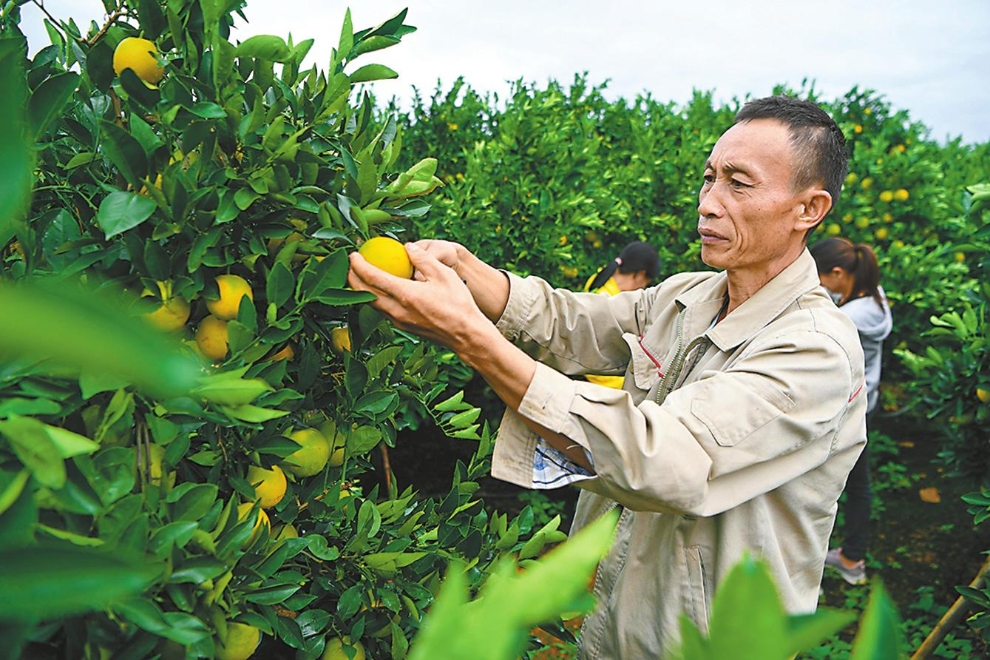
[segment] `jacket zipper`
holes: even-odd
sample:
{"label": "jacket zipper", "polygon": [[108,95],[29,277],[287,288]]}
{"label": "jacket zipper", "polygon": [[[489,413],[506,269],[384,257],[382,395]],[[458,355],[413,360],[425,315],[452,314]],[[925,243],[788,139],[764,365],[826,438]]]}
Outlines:
{"label": "jacket zipper", "polygon": [[676,323],[677,349],[665,375],[663,376],[658,389],[656,400],[657,405],[661,405],[678,380],[682,370],[685,357],[697,346],[708,339],[705,335],[699,336],[684,346],[683,341],[683,324],[687,309],[681,311],[677,318]]}

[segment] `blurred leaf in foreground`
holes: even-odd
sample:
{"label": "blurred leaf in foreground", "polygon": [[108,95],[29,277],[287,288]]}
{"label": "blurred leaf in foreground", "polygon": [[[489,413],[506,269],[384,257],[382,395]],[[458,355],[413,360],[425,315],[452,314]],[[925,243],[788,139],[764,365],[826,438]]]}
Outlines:
{"label": "blurred leaf in foreground", "polygon": [[203,372],[198,361],[181,353],[178,341],[157,330],[143,320],[127,313],[127,305],[121,305],[122,293],[113,294],[106,290],[96,291],[75,287],[63,281],[56,287],[50,283],[13,284],[7,281],[0,282],[0,358],[50,359],[58,365],[125,377],[143,390],[155,395],[172,396],[188,393]]}
{"label": "blurred leaf in foreground", "polygon": [[612,510],[539,559],[532,562],[521,572],[517,572],[513,562],[503,561],[486,583],[476,600],[468,602],[466,580],[461,571],[451,570],[438,597],[412,647],[409,660],[422,660],[441,657],[453,660],[509,660],[523,653],[530,629],[568,611],[588,611],[594,602],[587,590],[588,579],[612,543],[618,512]]}

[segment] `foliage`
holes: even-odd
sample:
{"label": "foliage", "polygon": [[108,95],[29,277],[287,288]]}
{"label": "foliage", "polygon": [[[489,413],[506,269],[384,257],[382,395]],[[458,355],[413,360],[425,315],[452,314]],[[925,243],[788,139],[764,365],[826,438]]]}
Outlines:
{"label": "foliage", "polygon": [[[930,340],[922,353],[900,348],[896,352],[910,370],[913,377],[910,387],[917,398],[917,405],[927,418],[935,420],[947,442],[939,457],[958,473],[986,480],[990,469],[990,457],[986,449],[986,439],[990,430],[990,328],[987,321],[990,313],[990,286],[984,277],[983,283],[973,285],[962,292],[959,308],[931,316],[931,327],[921,335]],[[990,185],[970,186],[969,215],[973,224],[982,227],[971,237],[971,244],[982,249],[975,267],[981,273],[990,272],[990,228],[986,221],[990,199]]]}
{"label": "foliage", "polygon": [[[979,631],[984,641],[990,641],[990,587],[986,583],[986,576],[984,575],[982,586],[956,586],[957,591],[969,601],[976,611],[969,619],[970,625]],[[980,491],[965,495],[962,499],[971,506],[968,510],[974,517],[974,524],[979,525],[990,517],[990,488],[984,487]]]}
{"label": "foliage", "polygon": [[[23,577],[35,576],[63,556],[42,550],[47,544],[97,549],[98,559],[66,560],[59,582],[4,579],[4,592],[36,597],[42,587],[64,606],[16,619],[16,639],[30,638],[31,652],[81,657],[112,649],[134,658],[177,649],[189,657],[212,656],[233,621],[262,630],[264,655],[295,651],[303,658],[319,657],[330,637],[348,635],[376,655],[403,658],[450,560],[469,566],[468,585],[476,589],[500,557],[520,552],[532,557],[564,536],[552,526],[534,530],[531,511],[514,518],[488,512],[474,496],[491,450],[490,430],[476,422],[481,413],[437,376],[445,358],[433,348],[397,334],[346,285],[347,252],[373,235],[404,232],[430,209],[424,197],[437,187],[436,159],[420,158],[403,171],[396,168],[402,137],[394,119],[375,117],[372,97],[359,86],[398,74],[378,64],[354,66],[352,61],[395,44],[412,31],[403,12],[371,29],[355,30],[347,13],[327,72],[300,67],[311,45],[264,34],[233,44],[229,29],[243,2],[108,2],[106,24],[82,30],[72,22],[45,22],[53,43],[25,61],[23,44],[0,51],[25,90],[31,121],[10,143],[33,145],[37,160],[30,210],[4,223],[2,277],[19,285],[3,293],[22,344],[9,344],[0,391],[0,491],[3,497],[3,551]],[[478,443],[475,457],[455,469],[449,495],[425,500],[378,467],[376,457],[394,445],[409,405],[443,432]],[[248,470],[275,466],[299,447],[286,435],[308,426],[345,445],[345,460],[306,478],[290,478],[263,520]],[[146,85],[129,69],[115,76],[111,63],[115,45],[129,35],[152,39],[163,57],[165,76],[157,86]],[[252,294],[233,301],[230,319],[210,316],[211,304],[223,294],[217,275],[243,277]],[[207,319],[225,330],[227,349],[219,359],[205,360],[192,332]],[[91,590],[87,614],[74,607],[81,581],[107,573],[115,557],[122,571],[118,589]],[[178,300],[188,312],[166,341],[142,318]],[[106,324],[89,324],[88,297],[74,291],[84,282],[115,297]],[[157,349],[140,352],[139,338],[182,346],[177,364]],[[4,172],[30,171],[17,149],[3,153]],[[36,358],[59,355],[86,360],[68,372]],[[351,350],[334,353],[333,329],[348,327]],[[198,381],[191,388],[178,368],[192,360]],[[16,34],[16,13],[4,10],[5,32]],[[39,282],[59,294],[22,295]],[[121,598],[140,578],[140,597]],[[131,572],[127,557],[138,557],[141,571]]]}

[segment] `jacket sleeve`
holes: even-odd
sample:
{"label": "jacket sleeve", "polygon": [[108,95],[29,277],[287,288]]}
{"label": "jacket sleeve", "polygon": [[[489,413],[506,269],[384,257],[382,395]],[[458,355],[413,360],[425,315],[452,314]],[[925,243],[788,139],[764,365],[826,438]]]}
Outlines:
{"label": "jacket sleeve", "polygon": [[525,416],[573,440],[590,452],[597,474],[579,484],[631,509],[708,516],[718,514],[771,490],[823,464],[834,450],[837,438],[859,437],[858,432],[839,434],[844,424],[857,424],[857,416],[865,416],[865,396],[860,396],[863,370],[835,337],[811,328],[754,340],[738,357],[717,371],[703,372],[695,381],[671,392],[661,406],[649,399],[637,404],[629,393],[575,381],[540,365],[518,412],[508,412],[500,427],[493,465],[493,476],[530,487],[532,455],[536,440],[520,418]]}
{"label": "jacket sleeve", "polygon": [[535,359],[564,374],[571,375],[597,374],[622,375],[630,359],[628,344],[622,339],[624,333],[640,334],[654,297],[652,290],[638,290],[610,296],[552,288],[546,281],[535,277],[521,278],[509,273],[510,293],[506,308],[497,325],[502,334]]}

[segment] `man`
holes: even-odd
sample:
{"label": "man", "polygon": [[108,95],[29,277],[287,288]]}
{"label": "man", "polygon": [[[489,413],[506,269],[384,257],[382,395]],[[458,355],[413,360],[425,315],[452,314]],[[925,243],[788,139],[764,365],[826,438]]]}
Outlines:
{"label": "man", "polygon": [[[621,507],[616,541],[596,574],[597,609],[586,620],[579,639],[581,658],[665,658],[679,643],[678,615],[685,613],[706,633],[711,599],[720,581],[747,550],[767,562],[789,613],[814,612],[837,501],[847,476],[866,442],[863,356],[855,329],[822,290],[805,238],[830,212],[846,172],[844,138],[832,119],[814,104],[781,96],[748,102],[716,144],[704,166],[698,209],[702,261],[719,272],[679,273],[648,289],[608,297],[553,289],[538,278],[522,279],[486,265],[459,245],[427,241],[406,246],[417,272],[416,281],[394,279],[352,254],[350,284],[379,295],[375,305],[398,325],[450,347],[485,378],[508,407],[495,448],[492,475],[530,488],[577,483],[582,489],[574,529],[610,508]],[[626,373],[624,390],[613,390],[567,377],[585,373]]]}

